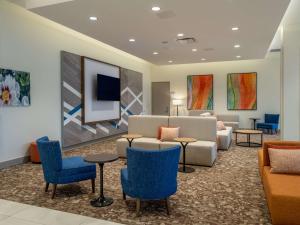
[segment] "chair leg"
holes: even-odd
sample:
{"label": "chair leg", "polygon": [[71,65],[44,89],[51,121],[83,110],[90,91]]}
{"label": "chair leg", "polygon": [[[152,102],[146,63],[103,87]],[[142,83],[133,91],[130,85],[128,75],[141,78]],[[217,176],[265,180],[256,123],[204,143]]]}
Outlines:
{"label": "chair leg", "polygon": [[166,204],[167,214],[170,215],[170,205],[169,198],[166,198],[165,200]]}
{"label": "chair leg", "polygon": [[92,193],[95,193],[95,179],[91,179],[92,189]]}
{"label": "chair leg", "polygon": [[58,184],[53,184],[53,188],[52,197],[50,198],[54,199],[56,191],[57,185]]}
{"label": "chair leg", "polygon": [[136,199],[136,216],[139,217],[140,215],[141,201],[140,199]]}
{"label": "chair leg", "polygon": [[45,188],[45,192],[48,192],[49,187],[49,183],[47,181]]}
{"label": "chair leg", "polygon": [[126,200],[126,194],[123,190],[123,200]]}

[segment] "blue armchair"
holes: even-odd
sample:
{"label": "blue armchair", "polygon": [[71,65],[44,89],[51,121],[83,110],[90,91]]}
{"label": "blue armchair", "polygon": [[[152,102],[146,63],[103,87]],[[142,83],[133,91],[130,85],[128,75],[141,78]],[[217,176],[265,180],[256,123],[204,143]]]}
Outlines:
{"label": "blue armchair", "polygon": [[272,133],[275,132],[277,133],[278,129],[279,121],[279,114],[265,114],[264,119],[264,123],[257,123],[257,129],[265,129],[272,132]]}
{"label": "blue armchair", "polygon": [[121,181],[123,192],[123,197],[126,201],[126,195],[137,199],[136,212],[139,216],[140,210],[141,200],[159,200],[164,199],[166,202],[167,212],[169,215],[169,196],[173,195],[177,190],[177,175],[180,152],[180,146],[176,146],[168,149],[158,150],[146,150],[127,148],[127,168],[121,169]]}
{"label": "blue armchair", "polygon": [[52,200],[55,196],[56,189],[58,184],[66,184],[91,179],[92,185],[92,189],[94,194],[95,190],[96,165],[91,164],[84,162],[83,157],[74,157],[62,158],[61,150],[60,146],[59,141],[50,141],[48,137],[42,137],[36,141],[38,146],[38,149],[41,161],[44,174],[44,178],[46,182],[45,192],[47,192],[49,187],[49,183],[53,184]]}

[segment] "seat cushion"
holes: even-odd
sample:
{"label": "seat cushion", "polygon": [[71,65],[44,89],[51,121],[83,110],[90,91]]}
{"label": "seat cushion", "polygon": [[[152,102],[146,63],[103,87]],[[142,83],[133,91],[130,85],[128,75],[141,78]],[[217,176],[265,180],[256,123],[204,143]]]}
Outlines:
{"label": "seat cushion", "polygon": [[[198,165],[207,166],[212,166],[217,156],[217,147],[216,142],[204,141],[196,141],[198,142],[189,143],[186,149],[186,164]],[[177,142],[161,142],[160,145],[160,149],[163,149],[176,146],[181,144]],[[181,148],[181,153],[180,160],[181,164],[183,161],[183,155],[182,150]]]}
{"label": "seat cushion", "polygon": [[135,148],[143,149],[148,150],[159,150],[159,148],[161,141],[156,138],[153,138],[144,137],[136,139],[135,139],[132,144],[132,147]]}
{"label": "seat cushion", "polygon": [[263,180],[267,199],[272,219],[272,224],[288,224],[292,225],[295,224],[299,224],[300,218],[300,213],[299,215],[300,207],[300,175],[275,174],[271,174],[269,166],[265,166],[263,170]]}
{"label": "seat cushion", "polygon": [[[161,141],[156,138],[152,138],[142,137],[143,138],[134,139],[132,143],[132,147],[135,148],[139,148],[149,150],[159,150],[159,146],[160,142]],[[116,145],[117,152],[119,157],[122,157],[126,158],[126,150],[128,146],[129,148],[129,144],[126,138],[121,138],[117,140]]]}
{"label": "seat cushion", "polygon": [[217,131],[217,139],[218,149],[222,149],[225,150],[229,149],[232,139],[232,129],[233,131],[232,127],[226,127],[226,129],[224,130]]}
{"label": "seat cushion", "polygon": [[277,129],[278,128],[278,124],[270,123],[257,123],[257,128],[268,129]]}
{"label": "seat cushion", "polygon": [[84,173],[96,171],[96,165],[94,164],[89,163],[85,162],[84,161],[82,157],[69,157],[67,158],[63,158],[62,165],[62,171],[60,171],[60,176],[66,176],[75,175],[80,173]]}
{"label": "seat cushion", "polygon": [[116,143],[116,148],[118,156],[121,157],[126,158],[126,149],[129,145],[128,141],[126,140],[128,139],[122,138],[121,138],[117,140]]}

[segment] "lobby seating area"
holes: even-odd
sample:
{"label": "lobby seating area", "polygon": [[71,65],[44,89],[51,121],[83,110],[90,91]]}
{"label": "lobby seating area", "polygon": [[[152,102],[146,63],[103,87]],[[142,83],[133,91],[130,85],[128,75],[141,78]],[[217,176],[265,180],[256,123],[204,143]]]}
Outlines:
{"label": "lobby seating area", "polygon": [[0,0],[0,225],[165,225],[300,225],[300,15],[300,0],[206,0],[198,1],[166,0],[146,1],[94,0]]}

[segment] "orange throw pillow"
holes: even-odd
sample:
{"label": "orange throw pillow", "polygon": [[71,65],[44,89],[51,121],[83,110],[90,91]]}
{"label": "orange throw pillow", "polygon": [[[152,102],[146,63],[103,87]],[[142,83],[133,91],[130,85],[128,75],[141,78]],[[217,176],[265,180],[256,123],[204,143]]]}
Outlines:
{"label": "orange throw pillow", "polygon": [[179,127],[175,128],[162,127],[161,132],[161,141],[174,141],[174,139],[179,137]]}

